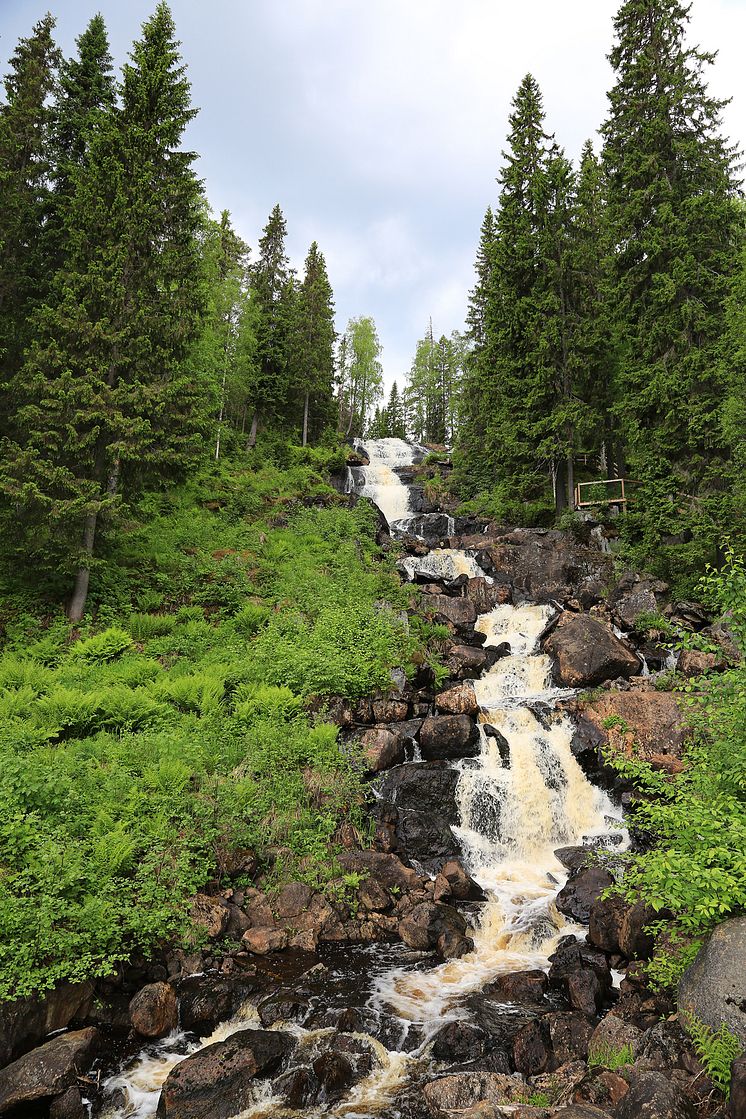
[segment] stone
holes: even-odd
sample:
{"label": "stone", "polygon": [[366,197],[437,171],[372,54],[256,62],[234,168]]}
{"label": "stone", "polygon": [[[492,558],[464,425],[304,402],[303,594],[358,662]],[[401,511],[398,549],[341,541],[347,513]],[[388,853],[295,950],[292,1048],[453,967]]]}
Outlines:
{"label": "stone", "polygon": [[578,1105],[595,1107],[596,1106],[610,1107],[616,1115],[616,1108],[626,1095],[628,1091],[628,1084],[621,1074],[603,1067],[595,1067],[590,1070],[572,1092],[572,1101]]}
{"label": "stone", "polygon": [[471,645],[462,644],[453,646],[449,652],[446,663],[450,676],[458,680],[466,681],[478,678],[498,659],[494,655],[492,649],[477,648]]}
{"label": "stone", "polygon": [[98,1039],[97,1028],[90,1027],[81,1030],[68,1032],[55,1037],[17,1059],[0,1071],[0,1115],[51,1096],[60,1095],[75,1084],[77,1076],[86,1072]]}
{"label": "stone", "polygon": [[746,959],[746,915],[725,920],[709,934],[695,959],[680,980],[678,990],[678,1004],[681,1010],[692,1012],[708,1026],[717,1031],[723,1023],[740,1039],[742,1045],[746,1046],[746,969],[743,964]]}
{"label": "stone", "polygon": [[685,649],[680,653],[677,665],[677,672],[681,675],[688,678],[694,678],[710,672],[720,670],[726,667],[726,663],[722,655],[691,649]]}
{"label": "stone", "polygon": [[620,945],[621,926],[630,905],[621,895],[613,895],[605,898],[600,897],[593,901],[590,907],[588,922],[588,940],[590,944],[609,954],[618,954],[622,952]]}
{"label": "stone", "polygon": [[402,919],[399,926],[399,933],[402,940],[408,947],[425,951],[435,949],[442,934],[449,931],[461,936],[466,932],[467,926],[465,919],[452,907],[437,903],[423,902],[416,906],[409,915]]}
{"label": "stone", "polygon": [[397,767],[378,778],[374,786],[380,799],[395,805],[402,811],[415,811],[440,815],[450,824],[459,823],[459,811],[456,802],[456,792],[458,781],[458,771],[439,762],[410,762]]}
{"label": "stone", "polygon": [[602,867],[592,864],[573,873],[567,883],[557,895],[556,904],[559,911],[581,923],[588,923],[591,908],[606,888],[613,884],[614,880],[611,874]]}
{"label": "stone", "polygon": [[229,919],[229,913],[226,901],[220,897],[213,897],[199,892],[192,900],[190,909],[193,922],[203,930],[209,939],[217,939],[225,933]]}
{"label": "stone", "polygon": [[400,764],[405,761],[405,742],[401,735],[384,727],[375,727],[362,733],[359,740],[366,768],[369,773],[378,773]]}
{"label": "stone", "polygon": [[422,755],[426,760],[446,760],[478,756],[480,747],[477,725],[468,715],[443,715],[429,717],[424,720],[420,733],[420,744]]}
{"label": "stone", "polygon": [[233,1016],[260,987],[260,983],[249,978],[233,979],[199,975],[178,980],[177,989],[180,1023],[183,1028],[200,1036],[209,1036],[219,1023]]}
{"label": "stone", "polygon": [[648,691],[633,691],[621,692],[612,690],[583,705],[583,715],[594,724],[603,737],[603,746],[609,746],[616,751],[648,760],[654,756],[668,755],[680,759],[683,747],[690,735],[683,710],[674,694],[668,692]]}
{"label": "stone", "polygon": [[409,705],[404,699],[387,699],[372,700],[372,707],[374,720],[378,723],[385,723],[400,722],[406,720],[409,713]]}
{"label": "stone", "polygon": [[654,910],[643,902],[638,902],[633,905],[629,906],[623,916],[619,936],[619,946],[621,953],[629,959],[636,960],[646,960],[651,958],[655,945],[655,937],[645,929],[655,920],[656,914]]}
{"label": "stone", "polygon": [[628,1074],[629,1090],[615,1111],[615,1119],[696,1119],[695,1109],[680,1087],[666,1075],[656,1072],[639,1072],[633,1069]]}
{"label": "stone", "polygon": [[307,885],[299,882],[290,882],[281,888],[276,898],[274,906],[278,917],[283,920],[297,917],[306,912],[311,904],[314,896],[314,890]]}
{"label": "stone", "polygon": [[728,1114],[730,1119],[746,1119],[746,1054],[733,1060],[731,1067],[731,1076],[729,1109]]}
{"label": "stone", "polygon": [[436,943],[436,949],[439,956],[443,959],[454,959],[461,958],[474,950],[474,940],[451,928],[446,928],[438,937]]}
{"label": "stone", "polygon": [[508,1003],[533,1004],[541,1003],[548,988],[548,979],[546,973],[539,969],[521,972],[509,973],[499,976],[484,989],[486,994]]}
{"label": "stone", "polygon": [[477,611],[474,603],[467,598],[455,598],[444,595],[433,595],[427,604],[434,612],[436,616],[457,628],[472,627],[477,620]]}
{"label": "stone", "polygon": [[739,664],[743,658],[743,654],[735,635],[728,625],[725,619],[705,628],[702,632],[705,637],[720,647],[722,654],[728,664]]}
{"label": "stone", "polygon": [[631,573],[627,573],[621,579],[609,596],[609,604],[624,629],[633,630],[640,615],[658,613],[669,585],[657,580]]}
{"label": "stone", "polygon": [[393,906],[393,900],[391,894],[381,883],[374,879],[368,879],[359,886],[357,893],[360,903],[364,909],[370,912],[385,912]]}
{"label": "stone", "polygon": [[442,713],[451,714],[477,715],[479,708],[476,697],[474,686],[468,682],[463,682],[441,693],[435,697],[435,705],[437,710]]}
{"label": "stone", "polygon": [[578,942],[573,939],[565,943],[561,942],[555,952],[550,958],[549,986],[564,990],[572,1008],[590,1017],[597,1013],[603,1006],[611,987],[611,975],[606,956],[584,944]]}
{"label": "stone", "polygon": [[140,1036],[148,1038],[160,1038],[165,1036],[178,1026],[178,1012],[176,995],[173,987],[165,981],[146,985],[134,996],[129,1005],[129,1016],[132,1027]]}
{"label": "stone", "polygon": [[60,1096],[51,1103],[49,1111],[49,1119],[85,1119],[88,1113],[83,1101],[80,1089],[76,1086],[71,1086]]}
{"label": "stone", "polygon": [[611,1119],[611,1115],[608,1111],[600,1109],[594,1106],[579,1104],[571,1104],[571,1105],[560,1107],[549,1112],[550,1119],[584,1119]]}
{"label": "stone", "polygon": [[480,885],[468,875],[460,861],[456,860],[450,860],[442,866],[440,874],[447,880],[454,899],[460,901],[482,901],[486,899],[486,894]]}
{"label": "stone", "polygon": [[643,1033],[634,1026],[624,1021],[612,1012],[605,1016],[594,1030],[589,1041],[588,1052],[589,1058],[600,1057],[610,1052],[617,1052],[628,1046],[634,1058],[636,1056],[642,1041]]}
{"label": "stone", "polygon": [[515,602],[563,602],[574,597],[585,586],[608,585],[613,569],[613,559],[595,547],[585,545],[575,540],[567,533],[537,529],[516,529],[506,534],[502,534],[498,542],[489,547],[490,564],[496,584],[503,584],[511,590]]}
{"label": "stone", "polygon": [[277,1072],[295,1044],[292,1038],[279,1032],[250,1029],[237,1032],[224,1041],[207,1046],[178,1063],[170,1072],[164,1084],[158,1104],[156,1119],[228,1119],[249,1106],[253,1101],[252,1083],[255,1078],[264,1078]]}
{"label": "stone", "polygon": [[593,1031],[593,1027],[586,1016],[578,1012],[571,1011],[567,1012],[554,1012],[547,1015],[546,1020],[549,1031],[551,1045],[556,1058],[561,1063],[587,1059],[589,1041]]}
{"label": "stone", "polygon": [[260,1002],[257,1007],[257,1012],[262,1026],[267,1030],[279,1022],[303,1020],[307,1015],[309,1010],[309,997],[305,994],[291,990],[279,990],[274,992]]}
{"label": "stone", "polygon": [[265,927],[247,929],[242,938],[242,946],[250,952],[257,955],[264,955],[287,948],[288,944],[288,933],[284,930]]}
{"label": "stone", "polygon": [[35,996],[8,1002],[0,1003],[0,1069],[35,1044],[42,1042],[49,1034],[68,1027],[72,1022],[84,1020],[89,1013],[93,999],[94,988],[91,982],[75,984],[62,983],[43,997]]}
{"label": "stone", "polygon": [[483,577],[469,578],[466,589],[466,596],[474,602],[478,615],[489,612],[499,605],[510,603],[512,597],[510,587],[506,585],[488,581]]}
{"label": "stone", "polygon": [[522,1078],[496,1073],[475,1071],[466,1073],[459,1073],[445,1076],[424,1085],[423,1094],[432,1115],[439,1119],[451,1119],[452,1113],[462,1113],[483,1101],[488,1103],[501,1104],[511,1102],[520,1102],[526,1091],[526,1086]]}
{"label": "stone", "polygon": [[523,1026],[518,1030],[513,1040],[513,1063],[516,1071],[526,1077],[537,1076],[547,1070],[551,1063],[552,1053],[548,1028],[538,1019],[534,1019]]}
{"label": "stone", "polygon": [[344,873],[366,875],[376,879],[389,890],[393,888],[400,892],[407,892],[419,885],[419,879],[415,870],[404,865],[395,854],[370,851],[342,851],[337,858]]}
{"label": "stone", "polygon": [[492,1042],[488,1033],[479,1027],[464,1021],[459,1020],[445,1024],[434,1036],[432,1046],[432,1056],[437,1061],[454,1063],[474,1060],[484,1055],[491,1047]]}
{"label": "stone", "polygon": [[590,616],[565,613],[561,617],[556,627],[544,644],[544,649],[555,661],[555,677],[559,685],[575,688],[590,687],[618,677],[628,678],[640,673],[642,667],[639,658],[618,639],[609,628]]}

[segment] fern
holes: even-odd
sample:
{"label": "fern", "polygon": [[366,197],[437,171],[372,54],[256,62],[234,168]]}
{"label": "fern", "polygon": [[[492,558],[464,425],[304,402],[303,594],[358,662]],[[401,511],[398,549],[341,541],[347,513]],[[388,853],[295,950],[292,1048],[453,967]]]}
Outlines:
{"label": "fern", "polygon": [[175,616],[169,615],[138,613],[132,613],[128,622],[129,633],[136,642],[144,643],[154,637],[165,636],[172,631],[176,623]]}
{"label": "fern", "polygon": [[731,1068],[733,1061],[742,1054],[743,1048],[738,1038],[729,1029],[724,1022],[716,1032],[691,1012],[685,1010],[682,1015],[685,1028],[691,1039],[698,1057],[705,1069],[707,1076],[724,1095],[727,1100],[730,1094]]}
{"label": "fern", "polygon": [[118,627],[110,627],[99,634],[77,643],[70,651],[70,656],[94,663],[103,663],[114,659],[132,646],[132,640],[130,634]]}

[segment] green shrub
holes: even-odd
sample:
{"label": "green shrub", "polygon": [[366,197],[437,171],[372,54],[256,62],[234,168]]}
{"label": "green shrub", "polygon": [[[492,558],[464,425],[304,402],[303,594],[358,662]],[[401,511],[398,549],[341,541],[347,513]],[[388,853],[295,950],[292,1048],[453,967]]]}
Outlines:
{"label": "green shrub", "polygon": [[152,638],[169,634],[176,624],[176,618],[172,615],[140,613],[132,613],[129,618],[127,628],[133,639],[138,642],[147,642]]}
{"label": "green shrub", "polygon": [[118,627],[113,626],[87,639],[78,642],[71,648],[70,656],[91,662],[102,663],[120,656],[123,652],[131,647],[132,641],[130,634]]}
{"label": "green shrub", "polygon": [[243,636],[249,638],[253,637],[270,616],[270,610],[265,605],[249,601],[243,605],[239,611],[232,617],[232,623],[235,629]]}

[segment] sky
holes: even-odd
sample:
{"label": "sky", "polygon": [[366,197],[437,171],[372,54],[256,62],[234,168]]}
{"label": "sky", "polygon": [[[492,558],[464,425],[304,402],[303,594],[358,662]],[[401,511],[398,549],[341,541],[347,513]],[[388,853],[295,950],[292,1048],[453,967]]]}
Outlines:
{"label": "sky", "polygon": [[[228,208],[239,232],[254,249],[272,206],[279,201],[288,223],[288,247],[293,264],[300,269],[309,244],[316,239],[327,260],[341,332],[351,316],[372,315],[379,331],[386,382],[402,380],[431,316],[436,336],[463,328],[481,222],[487,205],[494,204],[511,100],[524,74],[531,70],[543,90],[548,127],[574,160],[603,121],[612,73],[606,57],[611,46],[617,0],[309,0],[174,0],[172,9],[199,114],[189,127],[187,146],[199,153],[198,170],[215,213]],[[116,64],[121,64],[156,0],[0,0],[0,66],[49,6],[57,19],[57,40],[67,55],[91,16],[100,9],[107,23]],[[708,81],[715,95],[734,98],[723,114],[726,134],[746,148],[746,86],[743,75],[743,46],[746,41],[746,0],[693,0],[690,40],[719,54]]]}

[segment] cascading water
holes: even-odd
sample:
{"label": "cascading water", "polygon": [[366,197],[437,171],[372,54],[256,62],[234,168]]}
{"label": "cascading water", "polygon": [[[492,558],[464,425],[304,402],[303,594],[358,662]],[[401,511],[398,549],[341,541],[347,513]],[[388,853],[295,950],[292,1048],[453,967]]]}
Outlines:
{"label": "cascading water", "polygon": [[[565,693],[552,685],[550,660],[539,651],[541,636],[553,614],[553,607],[500,605],[476,621],[488,647],[507,642],[511,651],[474,683],[481,716],[479,757],[455,762],[460,825],[453,828],[461,843],[465,867],[488,894],[474,936],[474,952],[425,971],[407,950],[391,949],[395,962],[375,968],[367,1006],[372,1017],[394,1014],[399,1019],[398,1042],[390,1041],[388,1049],[370,1035],[353,1035],[371,1046],[371,1070],[340,1104],[303,1108],[305,1119],[358,1119],[391,1114],[392,1101],[428,1057],[430,1038],[448,1020],[467,1016],[466,999],[500,974],[545,967],[559,937],[580,930],[565,920],[553,904],[567,874],[553,852],[560,846],[590,842],[601,836],[618,847],[627,841],[620,815],[606,795],[589,783],[572,754],[572,724],[553,708]],[[153,1119],[162,1083],[173,1066],[190,1053],[256,1023],[256,1010],[250,1004],[201,1043],[177,1033],[147,1049],[107,1083],[123,1095],[98,1112],[99,1119]],[[413,464],[419,449],[394,438],[366,443],[371,466],[353,469],[352,489],[376,502],[391,526],[408,515],[409,492],[393,469]],[[448,580],[460,575],[481,576],[485,574],[467,551],[436,548],[426,556],[402,561],[403,574]],[[239,1114],[241,1119],[275,1119],[300,1115],[273,1095],[270,1081],[257,1084],[254,1104]],[[301,1053],[310,1051],[329,1030],[308,1029],[281,1021],[272,1027],[294,1033]],[[416,1031],[415,1047],[402,1042],[412,1028]]]}

